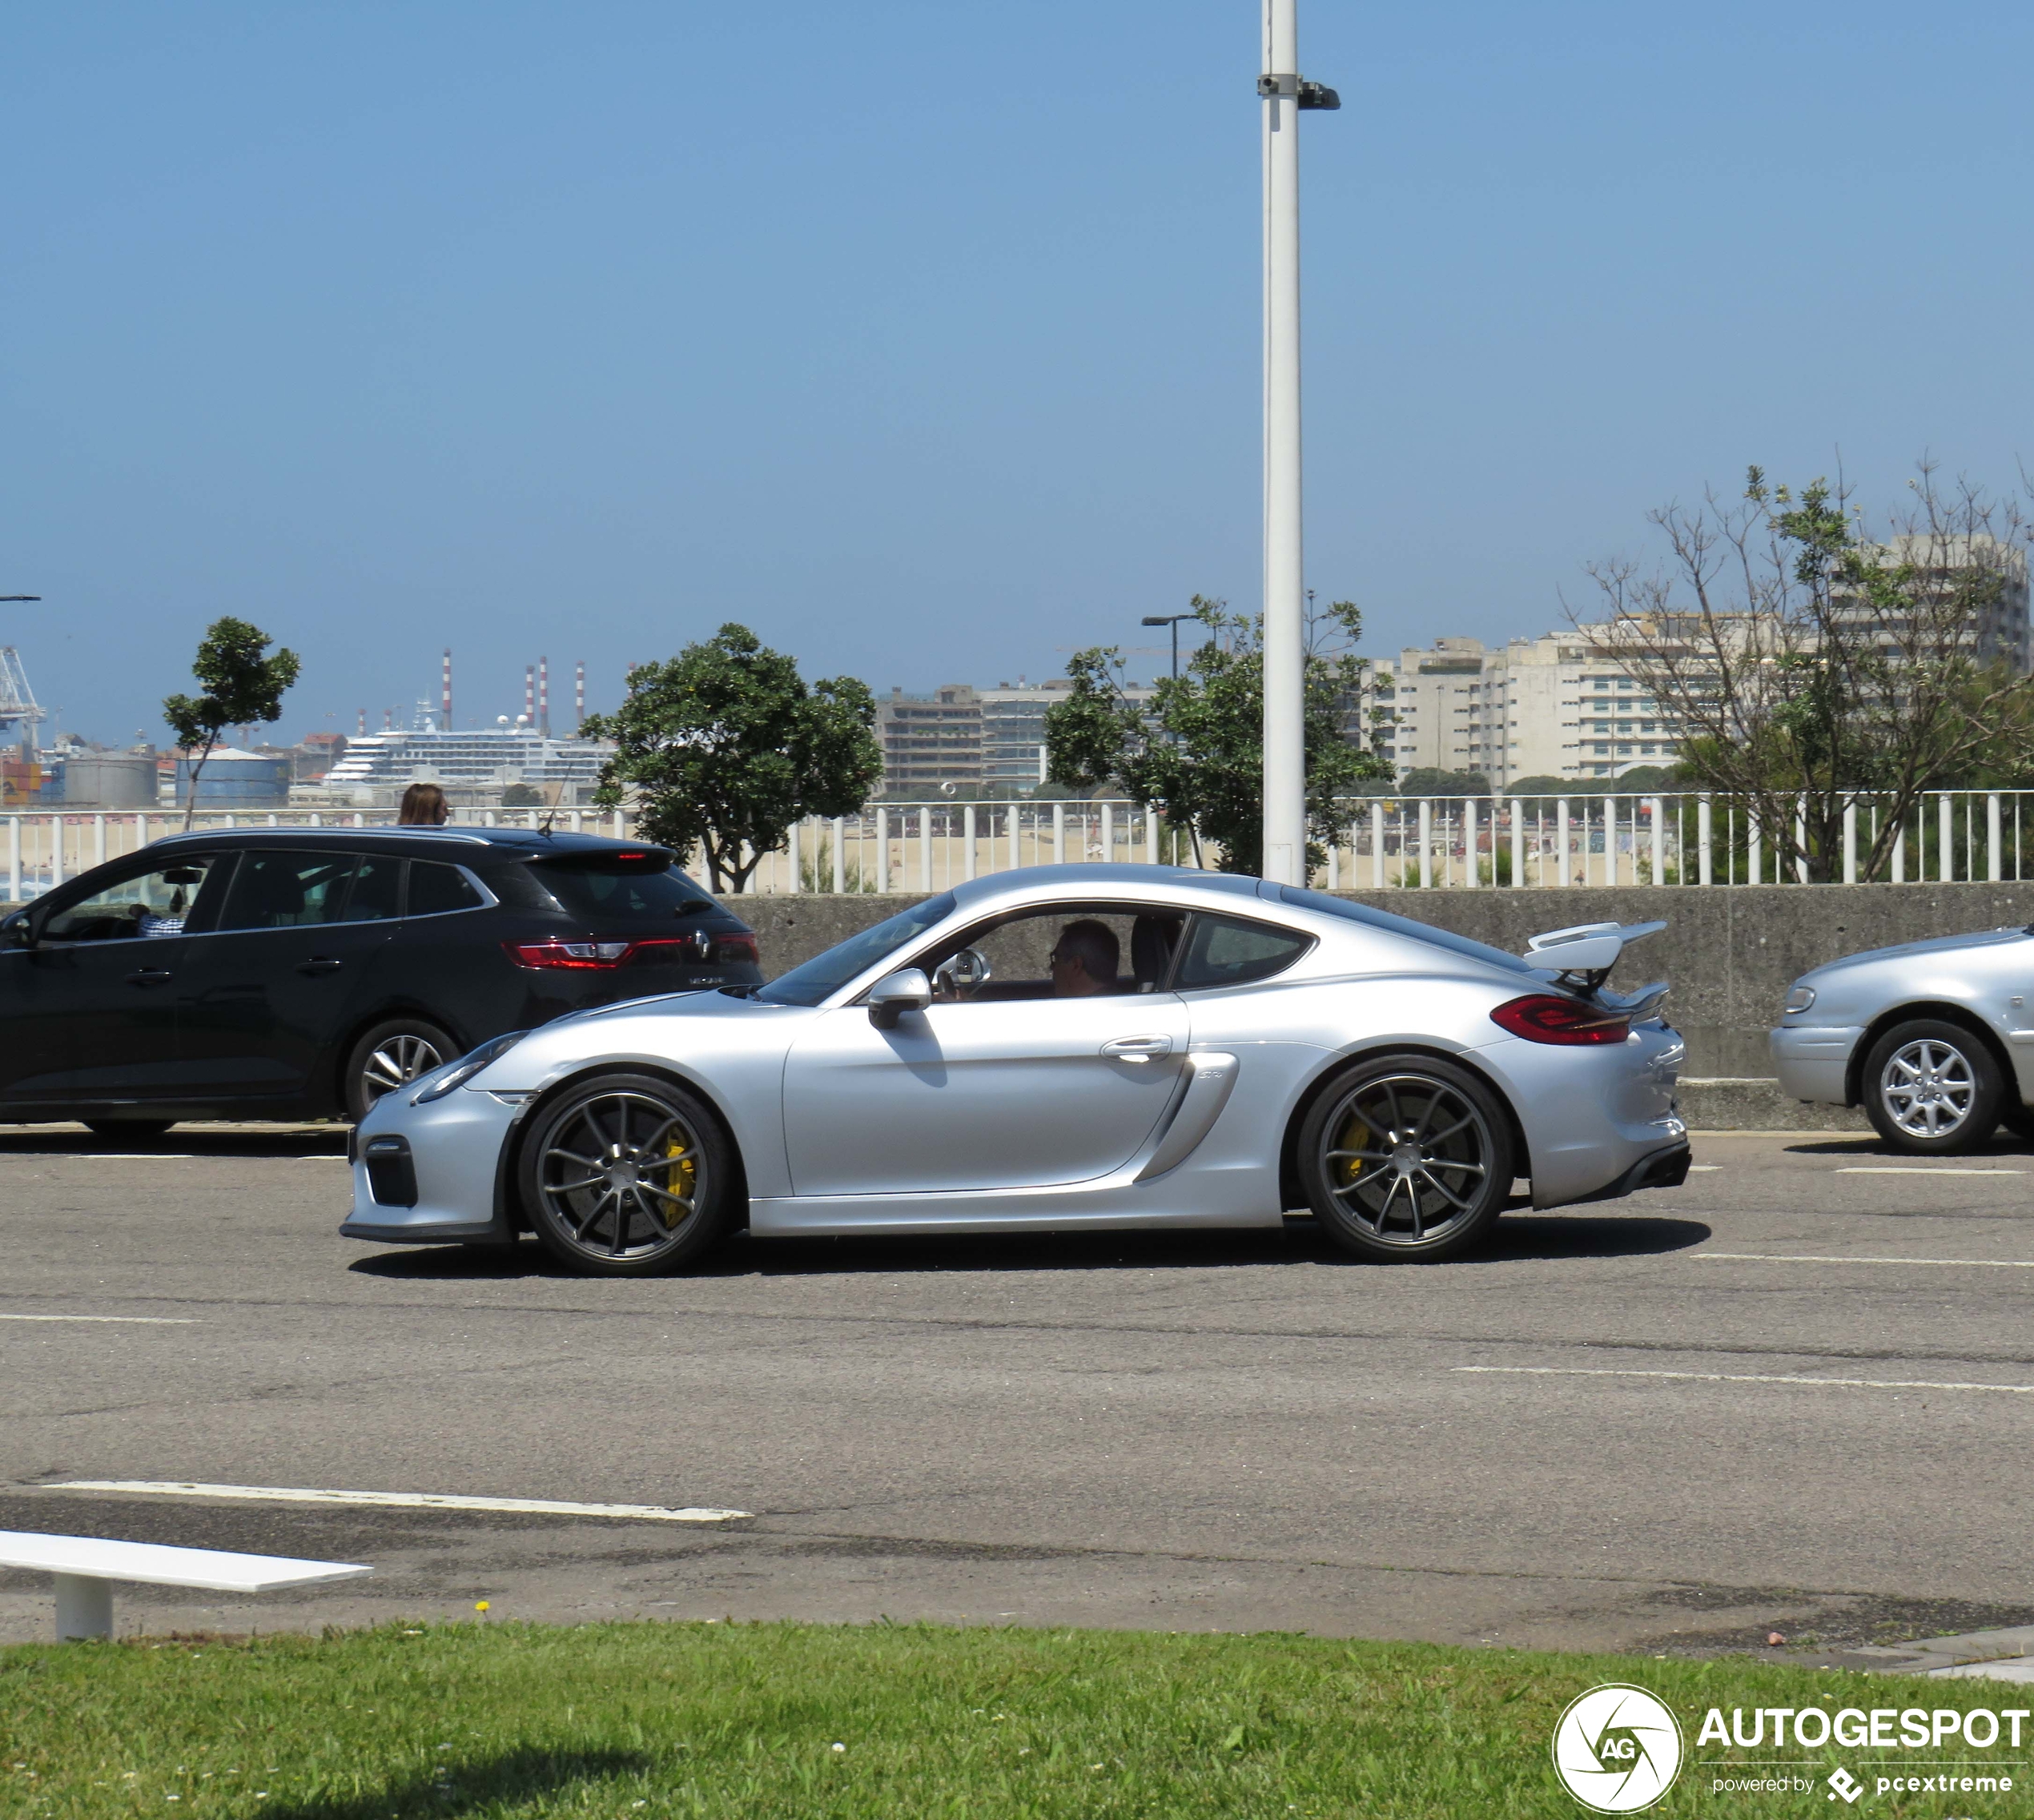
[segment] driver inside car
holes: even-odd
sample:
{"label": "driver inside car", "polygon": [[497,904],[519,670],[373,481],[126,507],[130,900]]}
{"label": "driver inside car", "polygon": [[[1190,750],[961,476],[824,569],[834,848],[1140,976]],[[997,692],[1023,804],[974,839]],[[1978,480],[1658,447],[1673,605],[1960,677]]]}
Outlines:
{"label": "driver inside car", "polygon": [[1117,937],[1103,922],[1085,918],[1066,925],[1048,958],[1054,998],[1066,998],[1110,994],[1118,992],[1117,972],[1121,951]]}

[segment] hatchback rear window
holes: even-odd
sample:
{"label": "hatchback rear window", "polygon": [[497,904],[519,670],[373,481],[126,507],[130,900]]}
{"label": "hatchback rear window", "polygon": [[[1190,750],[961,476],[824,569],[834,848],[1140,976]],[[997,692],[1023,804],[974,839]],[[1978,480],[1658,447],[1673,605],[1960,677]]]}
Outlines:
{"label": "hatchback rear window", "polygon": [[531,869],[544,888],[567,912],[587,920],[661,920],[707,911],[716,907],[707,892],[674,866],[649,871],[639,867],[590,866],[582,862],[569,865],[543,864]]}

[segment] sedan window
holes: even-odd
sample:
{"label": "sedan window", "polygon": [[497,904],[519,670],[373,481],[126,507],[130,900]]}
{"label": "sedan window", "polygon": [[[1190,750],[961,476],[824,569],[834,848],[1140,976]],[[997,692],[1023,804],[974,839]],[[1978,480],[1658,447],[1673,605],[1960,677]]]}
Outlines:
{"label": "sedan window", "polygon": [[245,854],[228,895],[219,927],[223,931],[315,926],[338,921],[357,858],[351,854],[251,850]]}

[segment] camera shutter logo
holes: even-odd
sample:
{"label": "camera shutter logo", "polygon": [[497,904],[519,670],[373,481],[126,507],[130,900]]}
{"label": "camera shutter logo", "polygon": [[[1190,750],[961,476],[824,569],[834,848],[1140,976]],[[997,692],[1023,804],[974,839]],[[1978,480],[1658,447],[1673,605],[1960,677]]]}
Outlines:
{"label": "camera shutter logo", "polygon": [[1600,1813],[1631,1814],[1650,1806],[1666,1794],[1677,1776],[1684,1750],[1678,1724],[1670,1710],[1654,1695],[1636,1686],[1609,1683],[1588,1690],[1570,1704],[1557,1725],[1551,1749],[1554,1766],[1562,1783],[1580,1803]]}

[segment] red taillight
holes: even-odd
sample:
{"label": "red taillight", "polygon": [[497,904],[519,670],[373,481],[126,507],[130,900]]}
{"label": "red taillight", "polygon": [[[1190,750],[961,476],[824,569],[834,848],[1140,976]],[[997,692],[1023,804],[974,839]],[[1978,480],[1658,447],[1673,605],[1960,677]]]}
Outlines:
{"label": "red taillight", "polygon": [[1510,1034],[1529,1041],[1558,1046],[1588,1046],[1622,1043],[1630,1036],[1630,1018],[1585,1002],[1550,994],[1526,995],[1499,1006],[1489,1014],[1493,1021]]}
{"label": "red taillight", "polygon": [[628,966],[680,962],[689,960],[718,963],[757,962],[760,956],[754,934],[724,934],[702,931],[694,935],[656,938],[573,941],[556,938],[533,942],[504,944],[504,950],[517,966],[533,970],[610,970]]}

